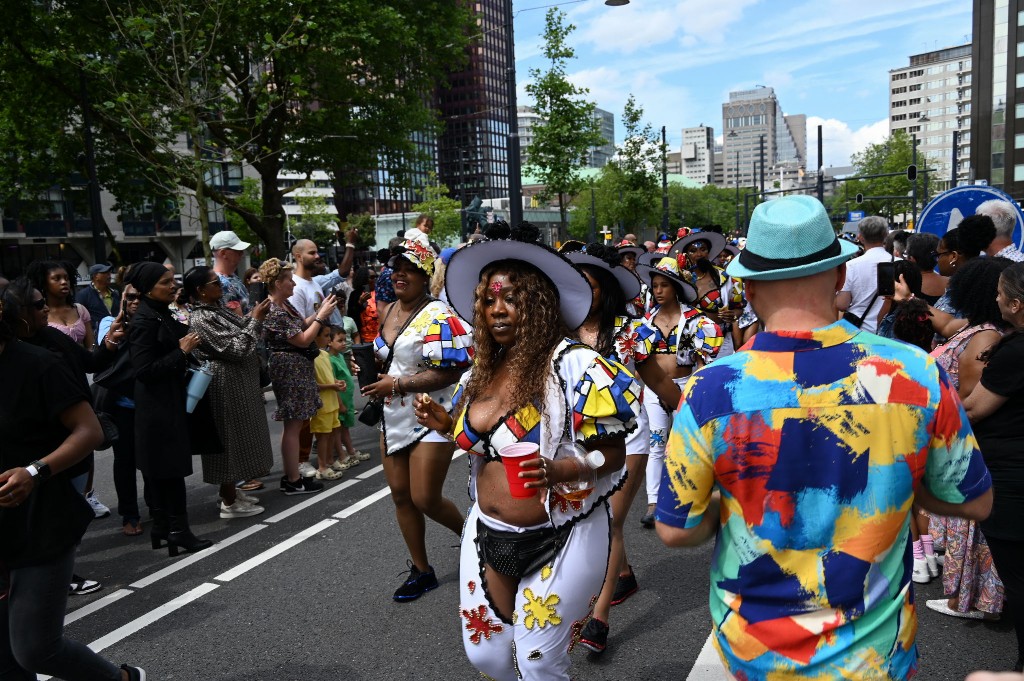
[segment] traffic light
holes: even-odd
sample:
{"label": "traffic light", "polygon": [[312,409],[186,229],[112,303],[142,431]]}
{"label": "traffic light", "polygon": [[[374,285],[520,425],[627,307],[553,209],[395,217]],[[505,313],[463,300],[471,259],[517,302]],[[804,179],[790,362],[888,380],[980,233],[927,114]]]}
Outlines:
{"label": "traffic light", "polygon": [[908,180],[912,182],[916,180],[918,172],[917,166],[914,164],[910,164],[907,168],[906,174]]}
{"label": "traffic light", "polygon": [[863,203],[864,199],[864,195],[862,193],[858,193],[855,198],[855,203],[859,204]]}

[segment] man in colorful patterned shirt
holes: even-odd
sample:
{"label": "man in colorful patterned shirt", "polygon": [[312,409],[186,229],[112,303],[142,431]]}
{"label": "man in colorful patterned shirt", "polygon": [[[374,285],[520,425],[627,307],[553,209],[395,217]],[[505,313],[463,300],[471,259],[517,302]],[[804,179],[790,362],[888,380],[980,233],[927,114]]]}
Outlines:
{"label": "man in colorful patterned shirt", "polygon": [[222,304],[228,309],[241,316],[247,314],[250,309],[248,290],[237,273],[238,267],[251,244],[243,241],[232,231],[224,230],[213,235],[210,240],[210,248],[214,258],[214,270],[220,279],[222,290]]}
{"label": "man in colorful patterned shirt", "polygon": [[745,681],[791,678],[906,679],[917,671],[916,620],[910,576],[909,517],[913,502],[941,514],[983,519],[991,510],[991,482],[955,389],[932,359],[916,348],[864,332],[835,317],[834,297],[844,284],[845,264],[856,247],[837,240],[823,206],[812,197],[794,196],[763,203],[754,212],[746,249],[729,265],[728,273],[745,281],[747,298],[766,327],[743,350],[697,371],[688,384],[673,423],[656,515],[658,533],[669,546],[695,545],[719,533],[711,573],[710,604],[714,642],[729,674]]}

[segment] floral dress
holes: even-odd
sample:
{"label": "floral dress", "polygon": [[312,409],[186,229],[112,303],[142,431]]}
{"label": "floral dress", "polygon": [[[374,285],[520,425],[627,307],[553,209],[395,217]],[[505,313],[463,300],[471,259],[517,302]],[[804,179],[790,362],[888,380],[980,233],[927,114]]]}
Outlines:
{"label": "floral dress", "polygon": [[263,334],[270,352],[269,371],[277,404],[272,418],[279,421],[290,420],[307,420],[313,417],[322,406],[315,378],[313,360],[305,355],[303,349],[290,345],[288,339],[303,331],[303,320],[296,309],[286,301],[283,308],[272,303],[263,324]]}
{"label": "floral dress", "polygon": [[[929,531],[938,545],[945,547],[942,579],[945,597],[957,597],[957,611],[965,613],[975,610],[991,614],[1000,614],[1004,601],[1004,588],[996,570],[989,547],[977,523],[963,518],[939,516],[929,513]],[[931,354],[949,375],[954,388],[959,389],[959,365],[960,357],[975,334],[986,330],[999,331],[994,325],[987,323],[964,329],[950,338],[946,343],[935,348]]]}

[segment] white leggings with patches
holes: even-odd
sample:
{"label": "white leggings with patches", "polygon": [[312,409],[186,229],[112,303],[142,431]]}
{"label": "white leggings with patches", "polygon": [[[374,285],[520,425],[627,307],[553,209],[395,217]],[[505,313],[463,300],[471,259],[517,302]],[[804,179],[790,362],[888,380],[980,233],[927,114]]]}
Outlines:
{"label": "white leggings with patches", "polygon": [[461,547],[460,578],[460,610],[464,648],[471,663],[481,672],[497,681],[538,680],[569,680],[570,652],[590,615],[604,581],[610,546],[610,513],[605,503],[595,508],[589,517],[574,526],[567,542],[547,567],[526,576],[520,581],[511,623],[500,619],[486,594],[483,582],[483,568],[477,546],[477,520],[482,519],[485,525],[497,530],[514,531],[521,529],[483,515],[475,503],[466,521]]}
{"label": "white leggings with patches", "polygon": [[[648,504],[657,504],[658,496],[662,475],[667,439],[672,426],[673,412],[666,412],[657,396],[651,390],[644,390],[644,405],[648,414],[650,434],[650,443],[649,456],[646,468],[646,488],[648,500]],[[673,382],[682,389],[689,377],[675,378]]]}

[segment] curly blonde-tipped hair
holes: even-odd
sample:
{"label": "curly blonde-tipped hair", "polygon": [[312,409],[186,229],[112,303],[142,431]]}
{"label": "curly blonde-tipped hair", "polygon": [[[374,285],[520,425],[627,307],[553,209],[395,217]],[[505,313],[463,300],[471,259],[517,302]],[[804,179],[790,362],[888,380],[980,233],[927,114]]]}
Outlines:
{"label": "curly blonde-tipped hair", "polygon": [[276,258],[270,258],[261,264],[259,268],[259,273],[263,282],[266,284],[268,291],[273,291],[279,278],[283,272],[292,270],[293,266]]}
{"label": "curly blonde-tipped hair", "polygon": [[515,351],[509,360],[508,371],[510,384],[507,393],[511,398],[510,410],[517,411],[529,405],[536,405],[540,412],[544,412],[544,396],[550,361],[558,343],[569,334],[561,315],[558,294],[552,282],[533,265],[519,260],[503,260],[491,264],[482,271],[475,293],[473,332],[476,351],[474,367],[470,380],[454,413],[460,413],[463,405],[481,395],[494,378],[503,349],[494,339],[484,322],[484,302],[490,277],[504,273],[515,288],[515,305],[519,315],[519,321],[515,334]]}

